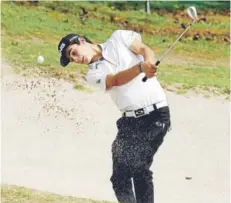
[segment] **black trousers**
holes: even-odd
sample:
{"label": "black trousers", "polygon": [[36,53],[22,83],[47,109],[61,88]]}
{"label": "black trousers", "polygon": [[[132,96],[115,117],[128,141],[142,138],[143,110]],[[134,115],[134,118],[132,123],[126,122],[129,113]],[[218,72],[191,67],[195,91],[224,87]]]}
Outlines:
{"label": "black trousers", "polygon": [[[118,134],[112,145],[113,173],[111,177],[111,180],[114,191],[117,198],[120,203],[154,203],[154,189],[152,177],[152,172],[150,171],[150,167],[153,161],[153,157],[162,143],[167,132],[170,126],[170,113],[168,107],[163,107],[145,116],[137,118],[131,117],[121,117],[117,122]],[[133,193],[132,178],[134,185],[134,191]]]}

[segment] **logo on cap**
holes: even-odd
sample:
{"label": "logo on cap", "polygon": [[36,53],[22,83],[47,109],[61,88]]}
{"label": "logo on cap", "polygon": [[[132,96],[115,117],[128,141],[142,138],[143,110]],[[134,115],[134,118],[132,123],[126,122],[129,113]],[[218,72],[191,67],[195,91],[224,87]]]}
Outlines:
{"label": "logo on cap", "polygon": [[74,37],[70,38],[70,42],[79,37],[77,36],[72,36]]}
{"label": "logo on cap", "polygon": [[67,44],[63,43],[60,45],[60,52],[62,52],[64,48],[66,45]]}

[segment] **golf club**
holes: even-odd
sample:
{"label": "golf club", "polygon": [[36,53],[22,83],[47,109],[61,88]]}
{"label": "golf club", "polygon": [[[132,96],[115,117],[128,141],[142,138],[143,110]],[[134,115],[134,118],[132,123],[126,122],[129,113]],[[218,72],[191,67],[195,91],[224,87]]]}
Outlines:
{"label": "golf club", "polygon": [[[188,15],[192,20],[189,24],[187,28],[184,31],[175,41],[164,53],[155,64],[157,66],[159,65],[161,61],[164,57],[174,46],[181,38],[188,30],[198,19],[196,8],[193,6],[187,8],[187,13]],[[146,82],[147,78],[146,76],[141,80],[144,82]]]}

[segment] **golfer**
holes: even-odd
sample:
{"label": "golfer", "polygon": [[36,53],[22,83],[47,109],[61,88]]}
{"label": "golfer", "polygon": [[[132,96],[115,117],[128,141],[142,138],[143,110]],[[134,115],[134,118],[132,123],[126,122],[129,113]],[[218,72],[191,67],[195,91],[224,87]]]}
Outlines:
{"label": "golfer", "polygon": [[[167,132],[170,126],[170,113],[165,93],[157,79],[156,75],[157,69],[155,65],[155,58],[153,50],[143,43],[140,35],[136,32],[128,30],[116,30],[106,42],[97,44],[92,42],[86,37],[75,34],[69,34],[61,39],[57,48],[61,54],[60,62],[63,67],[67,66],[71,62],[88,65],[88,71],[86,75],[87,82],[100,88],[104,91],[109,94],[121,113],[121,117],[117,121],[118,133],[112,145],[112,151],[113,169],[111,179],[112,185],[116,196],[119,202],[124,203],[154,203],[154,190],[152,177],[152,173],[150,167],[153,161],[153,157],[162,143]],[[148,79],[146,82],[142,82],[142,78],[146,75]]]}

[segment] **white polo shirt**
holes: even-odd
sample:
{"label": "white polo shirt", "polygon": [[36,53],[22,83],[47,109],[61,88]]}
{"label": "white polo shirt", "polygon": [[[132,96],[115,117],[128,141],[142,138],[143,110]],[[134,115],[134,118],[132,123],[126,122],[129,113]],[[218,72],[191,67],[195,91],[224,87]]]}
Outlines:
{"label": "white polo shirt", "polygon": [[88,65],[88,71],[86,77],[86,79],[89,84],[97,86],[102,89],[108,92],[120,111],[125,112],[123,111],[134,110],[141,108],[146,107],[159,102],[166,101],[166,95],[163,89],[158,81],[156,77],[149,78],[146,82],[142,82],[142,78],[146,75],[143,73],[140,74],[128,83],[121,86],[114,87],[110,90],[106,90],[106,76],[109,74],[115,74],[119,72],[127,69],[143,61],[144,61],[143,56],[133,53],[129,48],[132,43],[135,39],[141,40],[141,35],[133,31],[125,30],[116,30],[106,42],[100,45],[102,48],[102,53],[103,59]]}

